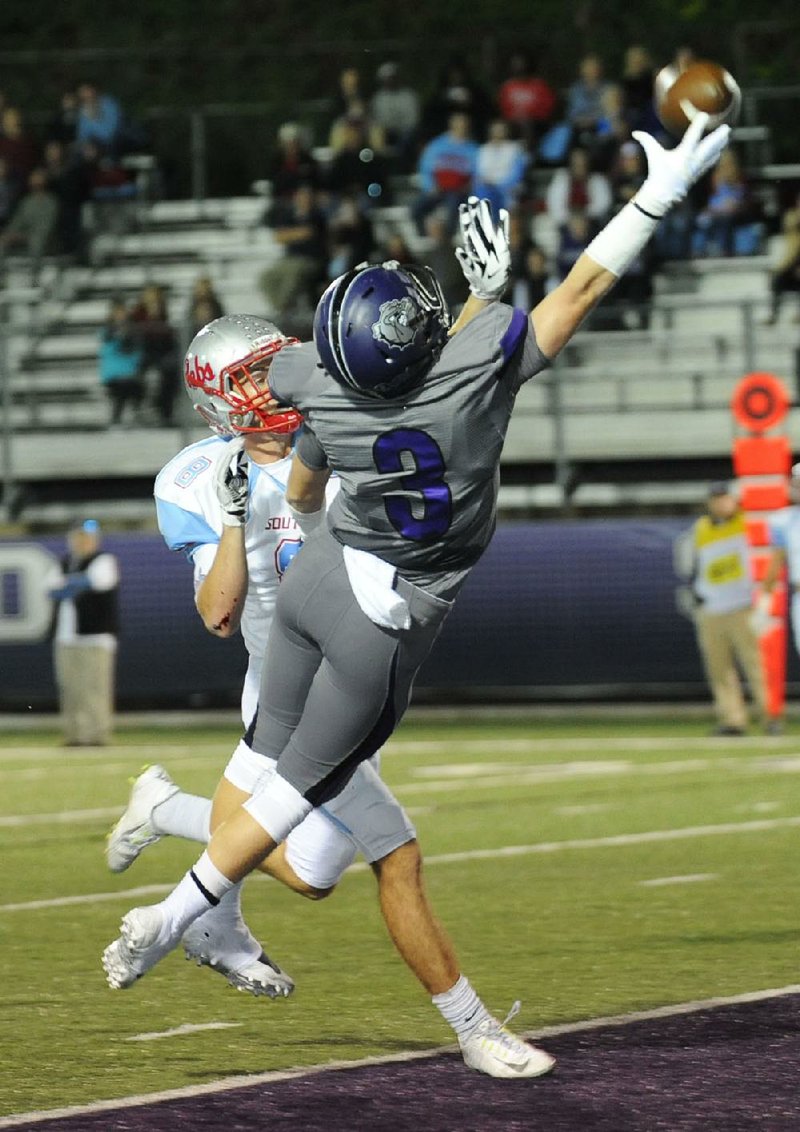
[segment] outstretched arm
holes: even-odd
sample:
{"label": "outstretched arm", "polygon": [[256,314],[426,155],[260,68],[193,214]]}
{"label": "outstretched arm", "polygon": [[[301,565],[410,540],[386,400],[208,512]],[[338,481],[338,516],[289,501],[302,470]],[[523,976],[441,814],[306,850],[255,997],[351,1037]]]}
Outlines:
{"label": "outstretched arm", "polygon": [[605,227],[592,241],[562,283],[543,299],[531,313],[538,345],[547,358],[555,357],[576,331],[580,324],[636,258],[652,236],[660,220],[672,206],[684,198],[692,185],[715,164],[728,140],[730,129],[727,125],[720,126],[706,137],[702,136],[709,116],[699,113],[687,130],[680,144],[672,150],[664,150],[651,135],[639,130],[632,135],[644,148],[648,164],[648,176],[636,195]]}

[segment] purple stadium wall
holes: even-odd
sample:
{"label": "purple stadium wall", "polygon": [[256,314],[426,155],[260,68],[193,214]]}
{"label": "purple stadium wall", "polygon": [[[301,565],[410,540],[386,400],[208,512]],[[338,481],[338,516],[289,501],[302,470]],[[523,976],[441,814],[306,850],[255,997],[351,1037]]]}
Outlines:
{"label": "purple stadium wall", "polygon": [[[471,576],[418,680],[418,695],[455,699],[483,695],[539,698],[672,697],[704,692],[705,686],[690,622],[677,612],[675,594],[678,583],[672,568],[672,544],[687,520],[587,520],[582,521],[511,524],[499,527],[491,546]],[[119,556],[122,572],[118,699],[122,707],[236,704],[245,665],[241,640],[220,641],[205,632],[193,607],[190,567],[181,555],[168,553],[157,535],[108,536],[104,545]],[[51,707],[55,702],[49,642],[41,641],[23,644],[0,644],[0,707]],[[14,612],[14,579],[1,573],[3,602],[0,619]],[[60,539],[29,540],[59,555]]]}

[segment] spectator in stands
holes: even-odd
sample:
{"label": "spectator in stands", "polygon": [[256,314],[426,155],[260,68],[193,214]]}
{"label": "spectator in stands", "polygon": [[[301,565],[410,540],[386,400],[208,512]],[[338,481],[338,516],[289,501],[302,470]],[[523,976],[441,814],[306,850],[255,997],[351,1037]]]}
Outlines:
{"label": "spectator in stands", "polygon": [[361,207],[366,209],[371,204],[388,204],[390,195],[387,169],[384,154],[384,138],[381,129],[369,119],[363,109],[354,104],[349,114],[335,123],[331,133],[331,146],[333,153],[327,172],[326,185],[335,198],[347,194],[357,193],[361,199]]}
{"label": "spectator in stands", "polygon": [[496,208],[514,209],[521,193],[529,158],[521,143],[510,138],[508,122],[497,118],[489,127],[488,140],[479,147],[477,158],[476,181],[474,191],[480,197],[487,197]]}
{"label": "spectator in stands", "polygon": [[354,104],[364,107],[368,100],[362,86],[360,71],[356,67],[348,66],[341,70],[338,81],[338,89],[334,101],[334,119],[346,116]]}
{"label": "spectator in stands", "polygon": [[412,252],[404,238],[400,233],[395,232],[388,235],[379,251],[378,260],[382,262],[389,260],[394,260],[402,264],[418,262],[419,257]]}
{"label": "spectator in stands", "polygon": [[44,151],[44,167],[48,187],[59,200],[58,231],[58,242],[59,250],[81,262],[85,261],[86,255],[82,214],[84,205],[91,197],[91,184],[89,171],[79,152],[66,150],[62,141],[51,140],[46,143]]}
{"label": "spectator in stands", "polygon": [[158,284],[149,284],[143,288],[138,300],[130,311],[130,321],[142,351],[142,376],[146,390],[148,372],[154,372],[156,380],[152,406],[156,414],[157,423],[164,427],[170,427],[173,422],[174,401],[182,379],[179,364],[177,335],[170,322],[164,289]]}
{"label": "spectator in stands", "polygon": [[497,93],[498,108],[503,119],[518,131],[527,149],[532,152],[554,115],[557,102],[556,94],[548,82],[540,76],[525,52],[519,51],[511,55],[506,78],[501,84]]}
{"label": "spectator in stands", "polygon": [[81,159],[87,168],[91,186],[91,198],[96,201],[115,201],[132,199],[136,194],[136,186],[134,177],[131,171],[123,167],[115,156],[104,152],[100,145],[92,140],[76,143]]}
{"label": "spectator in stands", "polygon": [[602,114],[597,124],[595,135],[588,152],[592,168],[599,171],[608,172],[614,164],[621,146],[630,139],[630,131],[625,114],[624,97],[622,89],[618,84],[607,83],[602,94]]}
{"label": "spectator in stands", "polygon": [[454,245],[446,214],[442,211],[436,210],[426,218],[425,227],[428,244],[422,257],[424,263],[432,269],[438,280],[451,314],[455,315],[467,298],[464,283],[464,277],[454,253]]}
{"label": "spectator in stands", "polygon": [[652,301],[654,292],[653,279],[655,268],[655,259],[650,248],[646,247],[631,263],[610,296],[611,301],[605,309],[609,315],[604,320],[603,311],[597,311],[593,320],[594,328],[615,329],[632,329],[647,330],[650,325]]}
{"label": "spectator in stands", "polygon": [[724,150],[717,165],[710,174],[707,199],[704,206],[696,217],[692,241],[692,254],[699,256],[730,256],[736,253],[735,241],[736,231],[755,219],[749,187],[735,151],[730,148]]}
{"label": "spectator in stands", "polygon": [[78,87],[77,96],[79,104],[76,131],[76,139],[79,143],[92,142],[98,146],[102,153],[117,157],[123,128],[122,110],[119,102],[109,94],[100,92],[94,84],[84,82]]}
{"label": "spectator in stands", "polygon": [[[767,324],[772,325],[777,322],[784,295],[788,292],[800,293],[800,195],[798,195],[793,206],[787,209],[782,216],[782,245],[780,257],[771,273],[770,282],[771,301]],[[800,311],[795,316],[795,321],[800,321]]]}
{"label": "spectator in stands", "polygon": [[135,331],[125,302],[119,298],[113,298],[110,304],[106,322],[100,336],[99,363],[100,380],[108,396],[111,407],[110,427],[115,428],[121,426],[126,405],[131,404],[137,420],[143,397],[142,365],[144,356],[139,335]]}
{"label": "spectator in stands", "polygon": [[17,181],[10,176],[7,163],[4,158],[0,158],[0,232],[5,228],[13,213],[20,194],[20,187]]}
{"label": "spectator in stands", "polygon": [[280,126],[277,135],[277,146],[271,157],[267,167],[267,177],[271,182],[273,197],[288,199],[300,185],[309,185],[319,189],[321,181],[319,164],[311,152],[305,133],[301,126],[294,122],[286,122]]}
{"label": "spectator in stands", "polygon": [[569,212],[565,220],[559,227],[559,237],[555,260],[555,271],[558,281],[562,281],[569,272],[592,238],[597,226],[592,224],[591,220],[584,207],[573,207]]}
{"label": "spectator in stands", "polygon": [[477,171],[478,147],[470,135],[470,119],[464,112],[451,115],[447,131],[430,141],[423,150],[420,158],[419,169],[421,192],[410,208],[420,235],[424,235],[424,219],[433,210],[442,207],[446,209],[450,234],[456,234],[458,218],[458,207],[472,192]]}
{"label": "spectator in stands", "polygon": [[45,139],[59,142],[68,150],[73,146],[77,138],[77,129],[79,110],[78,96],[74,90],[67,90],[62,94],[58,110],[49,121],[45,130]]}
{"label": "spectator in stands", "polygon": [[194,337],[199,330],[209,322],[224,315],[225,310],[209,276],[203,274],[195,280],[190,297],[185,328],[187,341]]}
{"label": "spectator in stands", "polygon": [[362,204],[361,194],[351,191],[342,195],[328,217],[328,253],[327,276],[330,281],[345,273],[360,263],[370,259],[373,246],[373,236],[372,227]]}
{"label": "spectator in stands", "polygon": [[27,129],[20,110],[12,105],[4,109],[0,118],[0,157],[4,158],[10,175],[18,180],[21,186],[27,184],[29,176],[39,162],[39,146]]}
{"label": "spectator in stands", "polygon": [[315,193],[310,186],[300,186],[289,201],[276,201],[267,214],[265,222],[272,230],[274,238],[283,249],[283,256],[263,272],[260,278],[260,284],[269,306],[269,317],[283,325],[293,308],[300,305],[313,311],[315,302],[326,281],[327,255],[327,228],[325,216],[317,204]]}
{"label": "spectator in stands", "polygon": [[554,172],[546,191],[546,208],[553,222],[558,227],[565,225],[571,212],[584,211],[591,221],[603,222],[611,209],[612,197],[609,179],[604,173],[591,172],[587,150],[575,147],[570,153],[567,167]]}
{"label": "spectator in stands", "polygon": [[658,134],[662,129],[655,114],[654,103],[654,85],[655,71],[650,54],[644,46],[634,43],[628,47],[625,53],[622,76],[620,82],[623,94],[624,114],[630,131],[641,129]]}
{"label": "spectator in stands", "polygon": [[119,629],[118,613],[119,564],[115,555],[102,551],[99,524],[91,519],[75,523],[67,534],[67,553],[51,580],[50,596],[56,603],[54,631],[54,662],[65,747],[104,746],[110,741],[113,725],[116,649]]}
{"label": "spectator in stands", "polygon": [[647,171],[644,153],[639,144],[632,140],[626,142],[620,147],[614,164],[609,173],[612,195],[612,208],[615,213],[631,200],[645,180]]}
{"label": "spectator in stands", "polygon": [[391,60],[380,64],[376,74],[377,88],[369,104],[371,117],[383,131],[388,153],[395,168],[403,172],[412,170],[415,160],[421,112],[419,94],[411,87],[401,83],[398,65]]}
{"label": "spectator in stands", "polygon": [[552,275],[548,259],[543,249],[531,241],[527,239],[512,260],[511,299],[513,306],[522,309],[533,309],[549,291],[553,282]]}
{"label": "spectator in stands", "polygon": [[421,133],[424,140],[436,137],[446,131],[454,115],[466,115],[471,123],[472,135],[482,140],[485,135],[486,125],[492,113],[492,104],[482,87],[473,79],[465,63],[458,57],[453,57],[446,65],[441,72],[434,92],[424,106]]}
{"label": "spectator in stands", "polygon": [[332,160],[334,160],[339,152],[352,144],[351,138],[354,130],[358,135],[358,142],[362,147],[369,148],[376,155],[383,156],[386,148],[386,139],[383,129],[370,115],[367,104],[359,100],[352,100],[347,111],[333,122],[329,135],[329,145],[332,151]]}
{"label": "spectator in stands", "polygon": [[579,64],[579,76],[568,89],[567,99],[566,118],[573,131],[572,144],[590,149],[595,140],[599,124],[606,113],[603,100],[607,84],[604,78],[603,66],[599,56],[593,53],[585,56]]}
{"label": "spectator in stands", "polygon": [[54,193],[48,188],[44,169],[38,168],[31,172],[28,182],[28,191],[19,201],[9,222],[0,236],[0,253],[9,249],[18,249],[29,258],[31,266],[31,283],[37,285],[42,258],[56,250],[59,203]]}

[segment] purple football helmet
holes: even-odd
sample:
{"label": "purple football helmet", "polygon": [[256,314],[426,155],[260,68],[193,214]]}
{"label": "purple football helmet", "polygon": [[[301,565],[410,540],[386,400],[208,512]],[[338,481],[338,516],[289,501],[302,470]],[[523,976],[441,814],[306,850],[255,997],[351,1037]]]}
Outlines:
{"label": "purple football helmet", "polygon": [[324,369],[340,384],[368,395],[385,399],[404,394],[421,382],[438,358],[445,344],[450,323],[449,313],[438,281],[430,268],[388,261],[380,265],[360,265],[332,282],[318,303],[314,321],[314,341]]}

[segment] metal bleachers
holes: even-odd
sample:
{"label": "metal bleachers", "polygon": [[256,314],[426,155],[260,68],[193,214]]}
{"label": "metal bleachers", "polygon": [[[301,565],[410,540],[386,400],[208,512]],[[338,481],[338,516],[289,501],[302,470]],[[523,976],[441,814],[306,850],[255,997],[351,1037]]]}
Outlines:
{"label": "metal bleachers", "polygon": [[[220,201],[158,201],[139,214],[130,230],[97,234],[88,266],[48,268],[38,289],[26,288],[22,275],[5,280],[19,301],[8,301],[7,366],[14,475],[22,481],[49,477],[99,479],[105,475],[150,477],[181,444],[200,434],[187,412],[182,429],[144,429],[129,433],[106,433],[107,407],[97,376],[98,335],[112,295],[133,298],[147,282],[159,282],[167,291],[171,320],[181,328],[191,287],[200,274],[210,275],[227,309],[265,313],[257,278],[282,252],[262,220],[267,200],[263,187],[250,196]],[[752,368],[770,369],[792,384],[798,335],[789,309],[775,328],[762,325],[767,308],[769,255],[736,260],[702,260],[669,266],[660,276],[647,330],[583,329],[564,350],[553,369],[522,388],[506,442],[505,464],[601,463],[615,465],[658,458],[668,461],[729,458],[733,429],[728,402],[737,381]],[[633,492],[656,501],[665,491],[678,500],[678,484],[629,485],[609,483],[581,484],[574,496],[589,505],[624,505]],[[414,250],[425,251],[403,204],[376,212],[376,238],[400,230]],[[514,506],[559,506],[560,489],[541,482],[526,491],[513,484],[504,495]],[[546,243],[546,222],[537,217],[536,237]]]}

